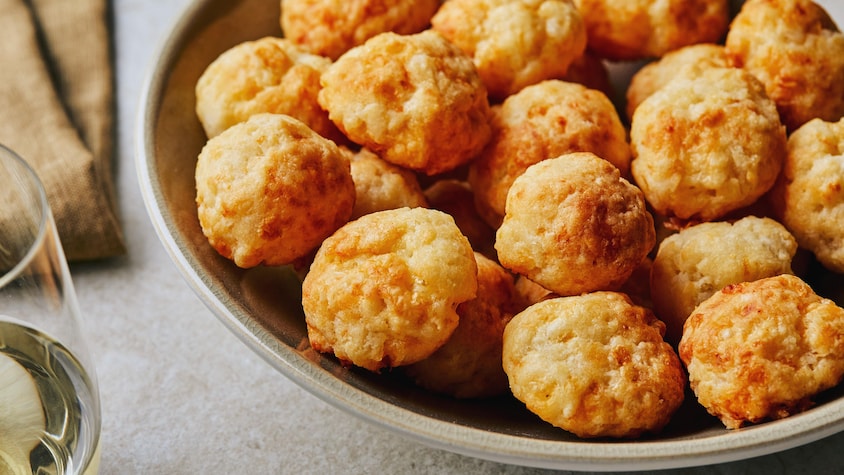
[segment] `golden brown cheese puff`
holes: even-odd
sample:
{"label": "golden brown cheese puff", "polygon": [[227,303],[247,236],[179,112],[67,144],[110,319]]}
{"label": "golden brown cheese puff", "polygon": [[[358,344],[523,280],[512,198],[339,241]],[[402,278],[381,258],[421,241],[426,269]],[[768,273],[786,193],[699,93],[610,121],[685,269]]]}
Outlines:
{"label": "golden brown cheese puff", "polygon": [[768,94],[777,105],[784,124],[792,131],[814,117],[835,122],[844,115],[844,37],[822,7],[809,0],[747,0],[733,21],[726,39],[726,52],[735,65],[746,69],[762,81]]}
{"label": "golden brown cheese puff", "polygon": [[578,296],[555,298],[537,303],[515,316],[504,330],[503,365],[515,397],[525,403],[528,409],[547,422],[584,438],[599,437],[633,438],[646,433],[656,433],[666,425],[683,400],[686,381],[677,353],[662,338],[663,324],[648,310],[633,304],[626,295],[614,292],[597,292]]}
{"label": "golden brown cheese puff", "polygon": [[667,238],[661,243],[652,266],[650,278],[655,313],[667,325],[666,340],[673,344],[679,343],[685,321],[697,305],[727,285],[770,277],[785,273],[792,273],[791,262],[797,250],[797,244],[794,238],[783,225],[769,218],[746,217],[733,223],[725,222],[703,223],[686,228]]}
{"label": "golden brown cheese puff", "polygon": [[733,68],[711,68],[694,78],[677,78],[644,100],[635,111],[631,126],[631,145],[634,157],[631,166],[632,175],[656,213],[672,218],[697,222],[716,220],[729,212],[751,204],[770,189],[781,169],[786,153],[786,135],[773,102],[767,96],[761,83],[744,70]]}
{"label": "golden brown cheese puff", "polygon": [[844,374],[844,310],[830,300],[819,297],[805,282],[792,275],[781,275],[755,281],[727,286],[699,305],[686,322],[679,353],[688,370],[690,384],[702,406],[732,429],[751,423],[787,417],[811,406],[811,397],[838,384]]}
{"label": "golden brown cheese puff", "polygon": [[331,66],[321,78],[323,88],[319,94],[318,101],[329,113],[330,119],[352,140],[368,148],[389,162],[430,175],[451,170],[467,162],[479,153],[490,138],[489,107],[486,91],[470,58],[436,32],[428,31],[416,35],[404,36],[385,32],[346,53]]}
{"label": "golden brown cheese puff", "polygon": [[788,154],[782,174],[771,194],[778,215],[787,228],[793,233],[801,247],[810,250],[824,266],[835,272],[844,273],[844,119],[834,122],[826,122],[816,118],[802,126],[788,137]]}
{"label": "golden brown cheese puff", "polygon": [[479,157],[470,164],[468,179],[474,191],[478,212],[492,227],[498,227],[503,216],[507,193],[513,181],[530,166],[543,160],[574,152],[591,152],[608,161],[620,169],[622,174],[627,174],[631,156],[624,127],[612,102],[600,91],[589,89],[581,85],[557,80],[548,80],[526,88],[508,98],[500,105],[493,108],[493,138]]}
{"label": "golden brown cheese puff", "polygon": [[542,161],[532,166],[515,180],[508,194],[504,220],[497,232],[495,246],[501,264],[512,271],[525,276],[559,295],[573,295],[596,290],[616,290],[640,264],[655,244],[655,231],[652,217],[645,207],[645,200],[640,190],[625,180],[613,165],[589,152],[580,152]]}
{"label": "golden brown cheese puff", "polygon": [[502,346],[504,328],[516,312],[520,310],[516,305],[513,277],[499,265],[481,254],[475,253],[478,269],[478,289],[476,298],[462,303],[456,308],[460,319],[457,328],[446,343],[431,356],[405,368],[406,374],[419,385],[427,389],[459,398],[477,398],[497,396],[508,391],[508,379],[502,368]]}
{"label": "golden brown cheese puff", "polygon": [[626,91],[626,112],[628,119],[632,118],[634,111],[642,101],[677,77],[694,77],[699,75],[705,68],[730,67],[724,46],[708,43],[703,43],[684,47],[670,52],[658,60],[645,65],[633,75]]}
{"label": "golden brown cheese puff", "polygon": [[405,207],[427,207],[427,201],[417,179],[416,175],[412,172],[384,161],[374,153],[366,149],[362,149],[354,154],[350,152],[351,172],[354,181],[356,192],[355,206],[353,210],[351,220],[372,212]]}
{"label": "golden brown cheese puff", "polygon": [[234,261],[236,265],[246,268],[261,264],[272,265],[289,264],[305,256],[349,219],[354,204],[355,192],[348,159],[333,142],[322,137],[300,121],[281,114],[257,114],[210,139],[199,154],[196,166],[196,200],[201,227],[210,244],[222,255]]}
{"label": "golden brown cheese puff", "polygon": [[390,31],[400,34],[411,34],[420,32],[429,26],[431,18],[440,6],[440,0],[281,0],[280,24],[285,36],[306,50],[332,59],[336,59],[350,49],[381,33]]}
{"label": "golden brown cheese puff", "polygon": [[333,354],[342,362],[356,365],[373,371],[415,363],[429,356],[446,342],[458,324],[457,305],[475,297],[477,289],[477,265],[470,244],[447,214],[424,208],[402,208],[372,213],[350,222],[324,241],[303,281],[302,300],[310,343],[315,350]]}
{"label": "golden brown cheese puff", "polygon": [[488,225],[478,214],[474,204],[474,193],[466,182],[454,179],[443,179],[435,182],[423,191],[430,207],[445,212],[452,216],[461,232],[468,238],[474,249],[489,257],[495,257],[493,245],[495,238],[495,230]]}
{"label": "golden brown cheese puff", "polygon": [[197,116],[209,138],[257,113],[275,113],[289,115],[302,121],[322,135],[337,142],[344,140],[340,132],[329,119],[327,113],[318,105],[317,96],[321,87],[319,81],[321,75],[332,62],[328,59],[304,52],[286,39],[270,37],[265,37],[258,40],[241,43],[221,54],[204,70],[195,87]]}
{"label": "golden brown cheese puff", "polygon": [[472,57],[491,98],[500,100],[528,86],[546,79],[558,78],[564,75],[572,61],[582,55],[586,46],[586,30],[579,12],[570,0],[451,0],[444,3],[432,20],[432,27]]}
{"label": "golden brown cheese puff", "polygon": [[659,57],[670,51],[693,44],[719,41],[727,30],[729,19],[729,0],[668,0],[656,2],[652,0],[574,0],[586,23],[588,40],[588,48],[604,58],[615,60],[632,60]]}

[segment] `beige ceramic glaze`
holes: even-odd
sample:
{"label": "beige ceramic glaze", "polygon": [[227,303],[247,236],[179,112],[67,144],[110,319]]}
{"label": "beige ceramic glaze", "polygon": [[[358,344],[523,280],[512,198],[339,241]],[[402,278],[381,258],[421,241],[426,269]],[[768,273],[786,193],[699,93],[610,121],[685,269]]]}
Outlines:
{"label": "beige ceramic glaze", "polygon": [[[762,455],[813,441],[844,429],[844,388],[840,387],[822,396],[820,405],[796,417],[730,432],[697,405],[692,394],[661,436],[635,441],[580,440],[537,419],[511,397],[481,402],[461,402],[433,395],[390,375],[376,375],[342,366],[334,359],[310,351],[301,307],[299,282],[290,269],[239,269],[212,250],[199,229],[194,202],[194,164],[206,137],[194,113],[194,85],[203,70],[218,54],[239,42],[279,34],[279,0],[200,0],[189,6],[160,48],[160,55],[146,82],[139,118],[137,167],[146,205],[161,240],[191,287],[232,332],[283,374],[322,399],[367,420],[425,444],[455,452],[506,463],[572,470],[619,470],[664,468],[716,463]],[[844,302],[841,278],[818,270],[813,282],[822,293]],[[833,12],[841,22],[842,12]]]}

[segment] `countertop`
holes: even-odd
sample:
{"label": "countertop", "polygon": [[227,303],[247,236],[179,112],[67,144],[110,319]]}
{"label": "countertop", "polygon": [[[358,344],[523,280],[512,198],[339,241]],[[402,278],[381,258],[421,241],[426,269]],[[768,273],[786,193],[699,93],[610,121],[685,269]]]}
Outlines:
{"label": "countertop", "polygon": [[[227,330],[189,288],[159,242],[145,210],[135,172],[134,139],[139,98],[146,74],[164,37],[189,0],[113,0],[115,43],[118,144],[116,166],[119,207],[129,249],[127,257],[72,266],[74,282],[86,320],[101,393],[103,418],[101,474],[382,473],[491,473],[526,474],[551,473],[543,470],[504,465],[429,448],[372,425],[326,403],[286,379]],[[670,471],[677,474],[802,473],[819,474],[840,471],[844,465],[844,432],[814,443],[769,456],[726,464]]]}

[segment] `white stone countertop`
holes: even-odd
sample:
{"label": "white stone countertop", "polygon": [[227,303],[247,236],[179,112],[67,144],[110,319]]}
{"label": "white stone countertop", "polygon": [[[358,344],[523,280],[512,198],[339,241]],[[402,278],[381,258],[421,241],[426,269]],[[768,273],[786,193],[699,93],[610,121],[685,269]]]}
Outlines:
{"label": "white stone countertop", "polygon": [[[146,213],[135,173],[134,134],[139,98],[145,76],[160,43],[189,0],[113,0],[115,41],[118,135],[117,175],[120,210],[129,250],[127,257],[104,262],[72,266],[73,279],[90,332],[89,342],[97,367],[103,411],[101,474],[382,473],[537,474],[545,470],[504,465],[429,448],[372,425],[326,403],[286,379],[229,332],[192,292],[160,244]],[[679,474],[801,473],[820,474],[844,471],[844,432],[817,442],[769,456],[726,464],[670,471]]]}

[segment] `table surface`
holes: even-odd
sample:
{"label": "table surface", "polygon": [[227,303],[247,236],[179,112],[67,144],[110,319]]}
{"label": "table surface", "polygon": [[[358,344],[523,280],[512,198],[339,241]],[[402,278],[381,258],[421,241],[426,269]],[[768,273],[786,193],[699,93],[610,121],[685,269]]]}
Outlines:
{"label": "table surface", "polygon": [[[97,368],[103,409],[101,474],[151,473],[156,474],[313,473],[503,473],[524,474],[547,473],[538,469],[497,464],[423,446],[361,420],[326,403],[297,386],[261,359],[224,327],[187,286],[158,239],[143,206],[135,169],[134,140],[139,99],[144,80],[162,40],[189,0],[113,0],[115,39],[118,153],[116,168],[120,212],[130,251],[124,258],[72,266],[73,279],[90,334],[90,345]],[[683,474],[794,473],[825,474],[844,466],[844,432],[811,444],[765,457],[718,465],[669,471]]]}

